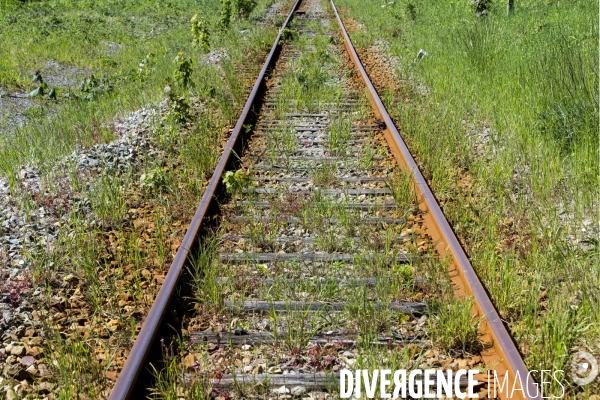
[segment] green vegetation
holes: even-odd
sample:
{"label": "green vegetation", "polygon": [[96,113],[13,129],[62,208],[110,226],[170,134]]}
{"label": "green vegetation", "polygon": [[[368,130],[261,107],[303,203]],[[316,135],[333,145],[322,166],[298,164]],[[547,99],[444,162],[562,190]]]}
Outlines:
{"label": "green vegetation", "polygon": [[[376,83],[412,152],[422,164],[424,171],[459,237],[466,246],[474,266],[517,341],[530,369],[561,369],[566,371],[565,380],[569,381],[571,355],[580,349],[600,356],[600,273],[598,251],[598,35],[597,4],[585,1],[516,1],[514,12],[508,18],[504,2],[435,1],[402,0],[390,2],[377,1],[337,0],[344,17],[356,20],[351,35],[355,44],[365,51],[380,51],[396,58],[395,69],[399,78],[395,84]],[[573,397],[581,391],[588,396],[599,391],[598,382],[583,388],[568,385],[568,394]],[[429,55],[417,58],[421,48]],[[555,395],[561,395],[561,388],[556,384]]]}
{"label": "green vegetation", "polygon": [[[254,172],[251,179],[242,170],[226,172],[223,182],[231,194],[244,194],[222,207],[224,217],[218,229],[201,250],[191,269],[196,312],[187,325],[188,332],[249,334],[262,334],[273,340],[274,344],[257,342],[249,335],[245,345],[214,341],[177,344],[173,352],[179,356],[179,364],[170,364],[157,374],[161,381],[155,397],[172,398],[178,393],[186,398],[201,399],[219,392],[219,378],[228,373],[281,373],[286,370],[333,373],[345,364],[349,368],[417,368],[439,352],[429,345],[426,329],[430,326],[445,340],[443,346],[452,356],[469,358],[478,348],[477,322],[471,319],[471,301],[452,301],[448,312],[433,320],[426,316],[408,315],[386,307],[391,303],[401,301],[426,301],[435,313],[447,305],[444,299],[452,293],[446,265],[432,252],[427,255],[428,243],[424,236],[414,232],[416,201],[412,176],[398,171],[389,178],[373,182],[373,188],[391,189],[389,194],[364,198],[360,195],[327,193],[327,189],[358,188],[362,185],[344,181],[349,169],[359,176],[381,177],[378,171],[395,169],[389,157],[381,157],[386,151],[385,145],[368,134],[358,136],[352,128],[375,120],[362,93],[349,84],[352,71],[343,62],[340,45],[333,45],[329,27],[323,21],[298,18],[291,23],[282,55],[299,54],[278,64],[272,90],[267,93],[265,104],[274,107],[260,116],[249,151],[241,157],[243,167]],[[305,145],[309,139],[297,127],[315,123],[314,119],[288,114],[307,112],[328,115],[323,128],[316,133],[322,144],[315,147]],[[350,261],[326,261],[277,258],[301,254],[336,256],[352,254]],[[350,344],[331,338],[331,342],[316,344],[314,336],[328,333],[349,333],[357,342]],[[267,306],[262,315],[243,311],[244,301],[265,301]],[[241,385],[233,390],[241,398],[250,398],[261,385]],[[342,303],[340,309],[311,309],[303,302]],[[298,158],[304,149],[335,159],[319,161]],[[312,185],[309,190],[298,190],[295,182],[284,178],[297,178],[303,174]],[[258,262],[254,257],[266,253],[276,253],[275,257]],[[393,221],[369,221],[364,219],[375,216],[397,219]],[[362,201],[372,205],[369,211],[352,206]],[[370,153],[369,166],[362,166],[363,152]],[[406,254],[423,254],[408,262],[400,257]],[[273,395],[267,383],[262,389],[267,393],[257,399]],[[397,207],[379,207],[377,203],[394,203]],[[259,193],[256,189],[274,189],[273,193]],[[271,185],[274,177],[282,178],[278,186]],[[268,307],[282,301],[280,310]],[[227,253],[238,256],[225,261]],[[356,104],[347,102],[348,98],[357,98]],[[454,360],[444,356],[447,366]],[[350,104],[342,113],[338,107]],[[248,180],[254,180],[256,187],[249,185]],[[333,387],[331,398],[337,398]]]}
{"label": "green vegetation", "polygon": [[[169,266],[203,190],[206,179],[214,169],[222,136],[237,116],[281,23],[279,16],[266,14],[273,1],[241,2],[245,11],[235,12],[226,30],[219,28],[220,1],[74,1],[50,0],[36,2],[4,1],[0,2],[0,86],[12,93],[26,93],[37,89],[34,112],[29,112],[24,126],[16,128],[3,118],[0,122],[0,173],[10,181],[13,195],[28,215],[44,205],[56,222],[57,244],[51,248],[41,244],[28,249],[28,259],[33,265],[33,284],[43,290],[35,305],[42,326],[35,334],[43,338],[43,351],[35,361],[48,367],[45,379],[54,385],[54,398],[106,398]],[[142,107],[133,117],[135,127],[124,134],[141,137],[139,152],[123,167],[101,158],[94,167],[81,168],[76,160],[65,158],[73,150],[110,142],[123,133],[117,129],[122,119]],[[40,192],[31,193],[19,183],[18,172],[26,163],[40,171]],[[52,77],[44,75],[44,66],[51,62],[60,66]],[[3,386],[14,388],[19,382],[3,375]],[[197,31],[189,28],[195,14],[205,17],[196,21]],[[30,81],[35,69],[42,69],[41,78]],[[31,383],[29,389],[19,389],[18,398],[35,389]],[[53,92],[52,80],[62,90]],[[72,277],[67,283],[62,280],[65,275]]]}
{"label": "green vegetation", "polygon": [[[243,51],[252,45],[264,51],[270,44],[257,27],[265,9],[273,1],[241,2],[243,10],[231,17],[232,29],[222,31],[219,26],[221,1],[169,1],[158,3],[154,1],[89,1],[53,0],[34,2],[3,0],[0,9],[0,60],[0,88],[10,93],[25,94],[38,89],[34,107],[26,115],[25,126],[18,127],[10,123],[10,106],[0,114],[0,132],[17,131],[0,137],[0,173],[13,177],[20,166],[30,162],[46,170],[59,158],[73,150],[76,144],[86,145],[114,139],[107,125],[116,117],[161,99],[166,80],[174,79],[185,86],[190,79],[200,83],[197,89],[201,97],[211,94],[220,101],[229,102],[224,118],[229,119],[234,117],[231,99],[221,88],[233,82],[217,83],[209,87],[216,70],[209,62],[199,67],[202,52],[227,48],[229,53],[225,64],[236,65],[247,54]],[[173,60],[181,50],[188,59],[177,60],[179,72],[173,75]],[[41,70],[42,84],[32,80],[35,70]],[[190,21],[195,14],[203,16],[195,21],[190,34]],[[51,92],[55,86],[61,90]]]}
{"label": "green vegetation", "polygon": [[472,298],[463,300],[461,299],[452,299],[447,303],[441,305],[441,309],[430,320],[430,333],[436,345],[441,347],[445,351],[449,353],[457,353],[476,354],[480,353],[483,347],[477,331],[479,327],[479,321],[473,321],[472,309],[474,302]]}
{"label": "green vegetation", "polygon": [[234,195],[241,194],[242,190],[248,186],[251,182],[251,176],[245,173],[241,170],[235,171],[237,172],[228,171],[224,174],[223,181],[226,187],[226,191],[230,194]]}
{"label": "green vegetation", "polygon": [[193,38],[193,43],[202,47],[203,50],[208,50],[209,46],[209,32],[206,20],[203,18],[198,16],[198,14],[195,14],[190,21]]}
{"label": "green vegetation", "polygon": [[229,0],[222,0],[222,4],[220,14],[220,18],[219,25],[222,31],[223,30],[227,30],[229,26],[231,20],[232,14],[232,10],[231,1]]}
{"label": "green vegetation", "polygon": [[[206,180],[216,161],[221,136],[233,122],[281,20],[259,25],[271,0],[142,1],[120,0],[51,0],[31,2],[0,0],[0,87],[14,93],[31,94],[25,125],[17,128],[0,115],[0,173],[8,178],[27,215],[45,204],[43,195],[66,202],[66,196],[79,199],[89,212],[54,204],[51,210],[61,221],[57,245],[50,251],[41,245],[28,255],[35,266],[34,283],[43,286],[48,300],[38,315],[47,330],[39,362],[45,362],[58,391],[56,398],[105,397],[160,283]],[[529,366],[569,370],[572,352],[581,349],[600,355],[600,277],[597,230],[598,164],[598,29],[595,8],[588,2],[520,1],[510,19],[498,3],[476,2],[486,10],[476,10],[465,1],[417,1],[375,2],[337,0],[364,28],[352,32],[355,43],[366,48],[382,37],[390,46],[382,50],[401,59],[396,69],[403,83],[382,90],[386,103],[397,121],[499,310],[517,340]],[[441,280],[445,267],[432,257],[416,265],[391,262],[385,257],[356,258],[356,278],[367,272],[388,284],[351,292],[338,283],[295,285],[280,279],[268,290],[246,280],[248,264],[226,269],[211,263],[217,246],[211,243],[192,269],[199,315],[208,319],[224,309],[222,300],[236,292],[241,302],[251,290],[272,301],[310,296],[348,302],[340,316],[317,311],[307,322],[303,312],[272,322],[288,326],[282,337],[288,348],[301,347],[314,329],[346,323],[366,336],[402,323],[404,316],[368,305],[367,300],[396,301],[399,294],[415,296],[413,271],[419,271],[434,297],[451,292],[447,282]],[[249,248],[275,249],[276,233],[288,224],[279,218],[280,211],[296,207],[300,226],[318,236],[314,249],[341,252],[361,248],[386,255],[421,247],[406,237],[402,224],[375,232],[367,229],[357,232],[357,214],[324,197],[289,199],[277,193],[272,200],[281,202],[266,213],[249,205],[244,209],[249,221],[243,227]],[[304,52],[281,78],[282,95],[274,111],[277,117],[291,111],[317,111],[343,102],[339,81],[342,62],[330,48],[331,40],[319,22],[312,22],[321,34],[311,38],[289,28],[283,37]],[[75,147],[110,142],[118,135],[110,127],[117,117],[162,99],[167,106],[152,121],[150,142],[160,151],[158,157],[140,157],[138,166],[123,170],[102,166],[85,177],[73,164],[51,171]],[[480,345],[465,301],[452,302],[449,313],[428,322],[447,353],[473,351]],[[178,398],[183,369],[177,358],[161,371],[156,397]],[[336,120],[328,133],[332,153],[343,155],[351,150],[348,121]],[[402,210],[415,207],[409,176],[398,174],[387,182]],[[40,169],[43,178],[40,193],[23,193],[17,184],[19,168],[28,163]],[[381,367],[388,353],[382,348],[373,351],[366,341],[357,359],[357,367]],[[256,278],[293,277],[300,265],[278,261],[265,267]],[[333,161],[308,171],[316,184],[338,184]],[[419,365],[418,351],[408,346],[387,360],[392,367]],[[288,126],[281,129],[271,147],[291,155],[297,145]],[[362,148],[358,167],[370,168],[385,151],[368,143]],[[249,189],[246,175],[230,172],[233,194]],[[188,388],[190,397],[207,398],[212,388],[205,382]],[[263,160],[292,168],[293,162],[269,151]],[[579,389],[569,385],[569,396],[594,394],[598,384]],[[334,264],[326,272],[333,277],[348,276],[346,266]],[[54,176],[69,175],[71,187],[55,185]],[[207,349],[200,349],[196,361],[208,362]],[[223,317],[229,329],[235,327],[234,314]],[[340,222],[336,232],[328,221],[334,215]],[[305,272],[317,276],[317,268],[303,266]],[[217,281],[218,274],[229,274],[225,283]],[[429,55],[414,58],[423,48]],[[365,110],[354,110],[359,119]],[[216,62],[208,56],[221,54]]]}

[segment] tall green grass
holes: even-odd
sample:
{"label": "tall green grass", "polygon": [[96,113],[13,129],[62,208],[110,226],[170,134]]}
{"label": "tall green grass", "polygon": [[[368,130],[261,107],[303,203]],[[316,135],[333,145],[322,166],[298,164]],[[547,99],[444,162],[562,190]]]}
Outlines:
{"label": "tall green grass", "polygon": [[[394,2],[339,0],[335,3],[344,11],[344,15],[360,22],[365,27],[351,32],[357,46],[368,47],[385,39],[381,50],[400,59],[396,69],[402,87],[398,94],[383,89],[384,98],[412,151],[422,163],[424,170],[456,231],[467,248],[473,264],[518,343],[530,368],[564,369],[569,382],[571,355],[581,349],[600,355],[600,311],[598,253],[598,35],[597,4],[584,1],[519,1],[509,18],[502,2],[494,2],[488,16],[477,18],[468,1],[430,1],[402,0]],[[567,385],[570,397],[580,392],[588,396],[598,391],[597,383],[583,388]],[[415,56],[423,48],[429,55],[418,61]],[[554,391],[560,396],[561,387],[554,387]]]}

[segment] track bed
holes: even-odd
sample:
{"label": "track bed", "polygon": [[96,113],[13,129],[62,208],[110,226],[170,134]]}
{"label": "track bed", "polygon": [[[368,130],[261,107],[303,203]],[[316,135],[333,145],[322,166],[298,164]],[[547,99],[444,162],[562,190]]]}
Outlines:
{"label": "track bed", "polygon": [[337,391],[340,368],[360,369],[434,367],[482,366],[479,355],[457,359],[441,356],[431,345],[428,315],[440,300],[431,288],[431,279],[442,279],[432,264],[439,263],[426,235],[421,233],[423,220],[408,175],[398,167],[383,137],[382,124],[371,111],[364,87],[354,78],[357,73],[347,58],[331,16],[318,0],[303,2],[289,29],[294,36],[284,44],[259,117],[241,159],[239,186],[228,203],[221,207],[223,211],[215,235],[205,242],[199,262],[195,296],[198,313],[189,320],[186,353],[178,369],[186,372],[187,383],[234,398],[276,398],[329,396]]}
{"label": "track bed", "polygon": [[[499,320],[467,260],[414,162],[401,154],[402,147],[389,139],[398,133],[387,113],[372,107],[373,88],[349,53],[348,38],[340,34],[330,4],[320,0],[303,0],[281,33],[280,54],[267,81],[260,108],[251,124],[245,124],[254,100],[250,99],[224,152],[230,151],[235,166],[226,168],[229,155],[222,157],[201,204],[174,265],[181,270],[185,256],[188,261],[183,287],[185,307],[180,306],[176,338],[153,330],[135,343],[161,338],[164,359],[154,373],[155,381],[149,390],[155,397],[260,399],[293,398],[338,398],[340,369],[479,369],[482,373],[491,366],[504,374],[502,352],[494,352],[494,338],[502,350],[509,338],[505,331],[497,333]],[[220,183],[229,195],[216,198],[219,210],[199,237],[195,236]],[[480,336],[478,321],[494,325],[491,336]],[[118,382],[112,398],[123,398],[127,383]],[[125,370],[128,377],[144,364],[133,359]],[[475,390],[485,399],[488,388],[483,376]],[[453,294],[474,295],[476,300],[454,301]],[[233,148],[238,136],[247,142],[238,153]],[[131,353],[147,355],[141,343]],[[486,319],[473,318],[473,312],[487,315]],[[200,245],[190,253],[193,238]],[[159,295],[162,311],[168,303]],[[509,374],[516,368],[508,360]]]}

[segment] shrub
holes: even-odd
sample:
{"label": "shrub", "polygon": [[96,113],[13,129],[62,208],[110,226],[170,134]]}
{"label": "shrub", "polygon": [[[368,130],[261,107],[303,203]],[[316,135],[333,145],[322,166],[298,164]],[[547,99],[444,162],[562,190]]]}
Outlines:
{"label": "shrub", "polygon": [[191,82],[191,77],[193,69],[192,64],[192,60],[183,53],[181,50],[175,58],[173,62],[177,65],[173,75],[176,83],[182,88],[187,88]]}
{"label": "shrub", "polygon": [[492,1],[490,0],[475,0],[470,4],[473,6],[475,13],[476,16],[479,17],[485,16],[489,14],[491,6]]}
{"label": "shrub", "polygon": [[146,173],[142,174],[140,178],[140,186],[144,189],[150,192],[155,192],[167,190],[169,181],[168,176],[164,168],[159,167],[155,167]]}
{"label": "shrub", "polygon": [[245,173],[241,169],[235,172],[231,171],[227,171],[223,179],[223,183],[225,184],[227,192],[233,195],[241,193],[244,187],[247,187],[250,182],[250,175]]}
{"label": "shrub", "polygon": [[234,0],[234,7],[236,14],[242,18],[248,18],[250,14],[254,9],[257,5],[257,1],[255,0]]}
{"label": "shrub", "polygon": [[208,24],[205,19],[195,14],[190,21],[191,25],[191,29],[193,37],[193,45],[201,47],[205,52],[210,48],[209,39],[209,35]]}
{"label": "shrub", "polygon": [[222,30],[224,31],[228,29],[229,27],[232,15],[232,11],[231,0],[223,0],[222,3],[220,22],[219,24]]}
{"label": "shrub", "polygon": [[173,88],[171,83],[168,83],[164,90],[167,95],[167,99],[168,111],[166,115],[167,119],[175,123],[182,124],[186,123],[190,120],[192,116],[191,112],[191,108],[188,103],[184,96],[179,95]]}

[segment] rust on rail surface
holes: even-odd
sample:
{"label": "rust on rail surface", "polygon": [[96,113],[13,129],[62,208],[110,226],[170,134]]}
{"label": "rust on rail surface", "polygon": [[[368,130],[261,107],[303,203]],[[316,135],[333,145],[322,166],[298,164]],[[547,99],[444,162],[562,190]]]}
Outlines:
{"label": "rust on rail surface", "polygon": [[256,80],[240,116],[226,145],[219,161],[203,195],[199,206],[190,224],[159,291],[129,354],[126,362],[111,393],[109,400],[123,400],[131,398],[140,398],[140,393],[135,391],[137,380],[141,373],[163,320],[167,313],[169,304],[176,290],[190,251],[193,246],[200,228],[221,181],[221,177],[229,161],[234,148],[242,135],[242,129],[252,110],[258,93],[264,83],[267,72],[276,60],[276,55],[283,30],[287,27],[302,0],[297,0],[280,29],[268,56]]}
{"label": "rust on rail surface", "polygon": [[[511,388],[518,376],[519,382],[515,388],[516,394],[512,399],[525,399],[530,400],[539,399],[538,390],[519,352],[463,249],[443,213],[436,199],[404,141],[401,137],[361,62],[342,21],[333,0],[329,0],[343,35],[345,46],[352,61],[358,70],[368,90],[370,100],[376,115],[386,123],[385,138],[394,156],[400,165],[412,173],[420,207],[425,213],[424,218],[427,231],[436,245],[436,249],[442,258],[447,255],[452,256],[453,262],[449,267],[449,273],[457,296],[472,296],[475,301],[473,314],[481,318],[480,331],[482,340],[487,343],[491,343],[491,347],[485,350],[481,354],[487,365],[494,369],[502,382],[507,373]],[[500,398],[508,398],[508,393],[499,392]],[[529,394],[535,392],[535,397]]]}

